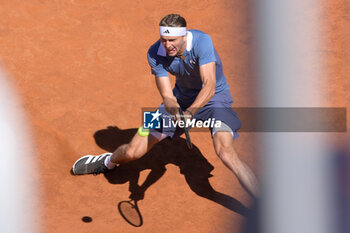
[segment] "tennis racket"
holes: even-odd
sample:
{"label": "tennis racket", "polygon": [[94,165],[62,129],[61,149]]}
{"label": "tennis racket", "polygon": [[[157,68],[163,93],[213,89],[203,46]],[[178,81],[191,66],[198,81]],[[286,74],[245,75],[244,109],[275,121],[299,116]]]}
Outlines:
{"label": "tennis racket", "polygon": [[123,201],[119,202],[118,207],[118,209],[122,217],[131,225],[137,227],[139,227],[143,225],[143,219],[140,211],[138,207],[137,202],[136,200],[130,200],[128,201]]}
{"label": "tennis racket", "polygon": [[186,122],[185,121],[183,112],[181,108],[179,108],[179,112],[180,114],[181,120],[185,123],[184,128],[186,139],[187,147],[190,149],[194,148],[193,147],[190,137],[188,129],[186,126]]}

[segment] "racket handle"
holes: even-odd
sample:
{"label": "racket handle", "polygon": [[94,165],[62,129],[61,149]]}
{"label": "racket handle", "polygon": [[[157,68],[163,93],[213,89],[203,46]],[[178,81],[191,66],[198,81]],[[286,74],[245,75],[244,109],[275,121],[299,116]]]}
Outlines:
{"label": "racket handle", "polygon": [[186,123],[184,117],[183,112],[181,108],[179,108],[179,111],[182,122],[183,120],[185,124],[184,128],[186,139],[187,147],[190,149],[194,148],[193,147],[190,137],[188,130],[187,126],[186,128]]}

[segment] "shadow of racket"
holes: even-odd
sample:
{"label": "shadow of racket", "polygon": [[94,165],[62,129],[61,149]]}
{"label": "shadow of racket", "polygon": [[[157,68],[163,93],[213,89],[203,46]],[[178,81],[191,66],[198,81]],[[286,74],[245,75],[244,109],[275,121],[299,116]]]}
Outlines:
{"label": "shadow of racket", "polygon": [[136,200],[130,200],[126,201],[122,201],[118,203],[118,209],[120,214],[124,219],[127,222],[131,225],[135,227],[139,227],[143,225],[143,219],[140,211],[138,207],[137,202]]}

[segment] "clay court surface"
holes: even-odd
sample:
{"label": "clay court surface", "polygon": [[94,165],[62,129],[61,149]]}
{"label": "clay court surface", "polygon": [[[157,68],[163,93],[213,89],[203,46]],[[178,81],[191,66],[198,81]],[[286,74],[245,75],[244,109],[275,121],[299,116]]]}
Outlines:
{"label": "clay court surface", "polygon": [[[73,164],[81,155],[96,154],[113,150],[119,145],[127,142],[141,123],[141,107],[157,107],[161,101],[147,62],[146,53],[150,45],[158,39],[158,24],[161,18],[169,13],[181,13],[187,20],[189,28],[199,29],[210,34],[223,63],[225,73],[235,102],[234,107],[250,107],[256,104],[254,92],[258,89],[251,60],[254,56],[254,11],[248,1],[228,0],[198,1],[124,1],[120,0],[86,1],[73,0],[53,1],[32,0],[24,1],[4,1],[0,2],[0,60],[4,69],[12,78],[23,102],[36,144],[39,173],[40,212],[38,221],[43,233],[149,232],[240,232],[252,200],[229,170],[224,166],[214,152],[209,133],[192,132],[192,139],[196,148],[192,153],[187,150],[185,140],[181,138],[172,143],[167,140],[154,148],[146,157],[124,170],[120,169],[108,176],[71,176],[70,171]],[[325,44],[318,52],[322,55],[322,62],[327,68],[328,82],[317,86],[328,96],[326,106],[345,107],[349,105],[349,55],[349,3],[345,1],[328,1],[320,18]],[[120,216],[117,206],[120,201],[128,200],[131,193],[129,184],[142,184],[147,176],[155,177],[155,182],[145,191],[143,199],[138,202],[145,223],[139,228],[133,227]],[[241,133],[235,145],[243,160],[259,175],[259,139],[264,135],[255,133]],[[92,221],[88,223],[81,220],[85,216],[91,217]],[[310,13],[317,6],[310,6]]]}

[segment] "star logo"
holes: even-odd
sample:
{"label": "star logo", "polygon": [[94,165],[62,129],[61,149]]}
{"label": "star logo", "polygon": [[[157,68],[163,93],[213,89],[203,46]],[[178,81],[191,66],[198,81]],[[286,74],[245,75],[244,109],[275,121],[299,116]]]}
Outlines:
{"label": "star logo", "polygon": [[154,113],[151,113],[151,114],[153,117],[151,121],[152,122],[157,119],[158,119],[159,116],[161,116],[161,113],[159,113],[159,109],[156,109],[158,110]]}
{"label": "star logo", "polygon": [[159,117],[163,114],[159,112],[159,109],[155,110],[157,111],[144,111],[143,114],[143,128],[146,129],[160,129],[161,127],[161,117]]}

